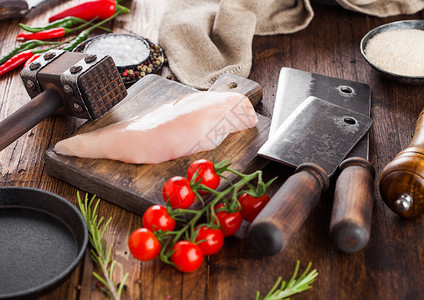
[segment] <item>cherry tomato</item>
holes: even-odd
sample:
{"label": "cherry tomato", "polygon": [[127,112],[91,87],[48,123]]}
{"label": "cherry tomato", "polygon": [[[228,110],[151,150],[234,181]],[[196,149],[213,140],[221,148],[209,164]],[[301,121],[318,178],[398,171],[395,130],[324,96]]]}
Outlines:
{"label": "cherry tomato", "polygon": [[171,207],[175,209],[178,208],[187,208],[192,205],[195,199],[195,195],[190,186],[189,182],[186,178],[179,176],[174,176],[166,181],[163,188],[162,193],[163,198],[165,202],[170,201]]}
{"label": "cherry tomato", "polygon": [[203,225],[200,228],[198,233],[195,240],[197,242],[204,240],[204,241],[197,244],[202,251],[204,255],[212,255],[217,253],[222,247],[224,243],[224,235],[221,229],[213,229]]}
{"label": "cherry tomato", "polygon": [[[220,181],[220,177],[215,172],[213,163],[211,161],[204,159],[200,159],[193,162],[189,167],[187,173],[187,177],[190,182],[194,176],[197,171],[196,181],[194,182],[199,182],[204,185],[210,188],[215,190],[219,185]],[[199,191],[202,193],[208,193],[203,191]]]}
{"label": "cherry tomato", "polygon": [[203,254],[199,246],[189,241],[182,240],[178,242],[173,246],[172,251],[174,251],[170,258],[173,263],[175,264],[177,269],[184,272],[192,272],[198,269],[201,265],[203,261]]}
{"label": "cherry tomato", "polygon": [[252,222],[256,217],[269,201],[270,197],[266,194],[264,196],[260,197],[255,197],[251,196],[246,193],[245,193],[240,196],[238,200],[240,203],[242,207],[241,212],[243,219],[244,219],[249,222]]}
{"label": "cherry tomato", "polygon": [[143,261],[148,261],[153,259],[158,256],[161,249],[161,246],[159,242],[156,238],[152,231],[146,228],[139,228],[132,233],[129,238],[128,243],[129,249],[132,255],[137,259]]}
{"label": "cherry tomato", "polygon": [[148,208],[143,215],[142,222],[144,227],[149,229],[152,231],[156,231],[160,230],[165,231],[170,231],[174,230],[176,223],[174,219],[170,217],[165,207],[158,205],[153,205]]}
{"label": "cherry tomato", "polygon": [[[225,237],[231,236],[232,235],[236,233],[240,227],[242,222],[242,216],[240,211],[232,213],[230,213],[226,211],[220,211],[216,213],[216,214]],[[215,206],[213,210],[217,210],[225,206],[226,205],[222,203]]]}

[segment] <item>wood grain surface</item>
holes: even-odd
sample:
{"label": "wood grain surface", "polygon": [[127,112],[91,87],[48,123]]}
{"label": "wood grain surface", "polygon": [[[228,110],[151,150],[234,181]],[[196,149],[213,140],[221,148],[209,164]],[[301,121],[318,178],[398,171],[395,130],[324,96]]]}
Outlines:
{"label": "wood grain surface", "polygon": [[[246,239],[227,238],[221,252],[208,258],[196,273],[183,274],[157,260],[146,263],[137,262],[128,252],[127,239],[131,232],[141,226],[141,217],[106,201],[101,202],[98,214],[106,218],[114,217],[105,235],[108,244],[113,244],[113,258],[117,261],[115,281],[119,283],[126,271],[130,273],[122,299],[254,299],[257,289],[263,294],[272,287],[278,276],[289,280],[297,260],[301,260],[301,271],[310,261],[319,273],[312,290],[292,298],[297,299],[422,299],[424,295],[424,243],[423,220],[406,220],[393,213],[382,200],[376,188],[369,245],[355,254],[345,254],[337,250],[329,235],[329,230],[332,206],[332,186],[326,194],[283,252],[275,256],[263,257],[253,250]],[[371,116],[374,123],[370,133],[370,160],[376,170],[375,187],[385,165],[410,144],[418,116],[424,104],[424,85],[407,86],[383,78],[370,67],[360,54],[359,41],[372,28],[393,21],[408,19],[424,19],[424,13],[384,18],[378,18],[349,11],[336,7],[313,4],[315,15],[310,25],[302,31],[290,35],[256,36],[253,40],[253,66],[249,78],[263,86],[263,100],[257,111],[267,117],[271,117],[280,68],[284,66],[335,77],[368,83],[372,90],[372,103]],[[70,117],[53,116],[46,119],[0,153],[0,186],[24,186],[35,187],[59,194],[75,204],[77,188],[45,174],[44,153],[58,141],[72,134],[84,121]],[[155,40],[160,17],[168,1],[128,0],[121,3],[131,9],[131,14],[122,16],[108,25],[114,32],[135,33]],[[91,274],[94,269],[89,252],[65,283],[39,299],[105,299],[103,293],[96,287],[97,281]],[[17,23],[22,22],[31,25],[43,25],[50,15],[81,1],[71,0],[66,2],[54,1],[33,10],[24,18],[0,22],[0,56],[5,54],[19,44],[14,38],[20,31]],[[0,120],[4,118],[30,100],[19,77],[19,70],[0,77]],[[267,179],[280,176],[270,190],[273,195],[294,170],[271,162],[263,171]],[[169,70],[164,69],[162,76],[170,74]]]}

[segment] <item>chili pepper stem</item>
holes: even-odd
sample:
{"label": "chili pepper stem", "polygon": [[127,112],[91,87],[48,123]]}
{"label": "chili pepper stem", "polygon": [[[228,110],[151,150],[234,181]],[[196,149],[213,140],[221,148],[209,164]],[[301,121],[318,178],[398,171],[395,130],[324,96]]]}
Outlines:
{"label": "chili pepper stem", "polygon": [[[70,29],[74,26],[78,24],[86,23],[88,22],[89,23],[93,22],[96,18],[92,19],[91,21],[87,21],[77,17],[66,17],[64,18],[59,20],[48,24],[48,25],[40,27],[31,27],[26,25],[22,23],[19,23],[19,26],[24,30],[28,32],[35,33],[42,31],[45,31],[50,29],[57,28],[61,27],[66,29]],[[105,31],[111,31],[110,29],[103,27],[98,27],[101,29]]]}
{"label": "chili pepper stem", "polygon": [[48,24],[48,25],[41,27],[31,27],[21,23],[19,25],[23,30],[34,33],[41,31],[44,31],[49,29],[56,28],[60,27],[69,28],[75,25],[88,22],[80,18],[74,17],[67,17],[65,18],[64,18]]}
{"label": "chili pepper stem", "polygon": [[120,10],[120,13],[129,13],[130,10],[128,8],[118,4],[118,3],[117,1],[116,7],[116,11]]}
{"label": "chili pepper stem", "polygon": [[66,33],[70,33],[81,29],[93,23],[91,22],[93,21],[89,21],[85,22],[85,23],[78,26],[70,29],[66,28],[64,28]]}
{"label": "chili pepper stem", "polygon": [[64,48],[64,50],[70,51],[72,50],[79,44],[83,41],[87,39],[88,36],[94,29],[99,27],[105,23],[111,20],[120,14],[123,11],[117,9],[115,13],[107,19],[103,20],[96,24],[81,32],[73,41],[70,45]]}
{"label": "chili pepper stem", "polygon": [[45,49],[31,50],[31,49],[23,51],[22,51],[14,55],[4,62],[0,67],[0,76],[1,76],[15,69],[19,66],[23,64],[27,61],[33,56],[38,53],[42,53],[57,47],[57,43],[55,46]]}
{"label": "chili pepper stem", "polygon": [[21,52],[35,48],[39,46],[48,45],[57,45],[60,43],[56,42],[50,42],[35,40],[30,40],[28,41],[23,43],[19,46],[0,59],[0,65],[2,64],[11,58],[15,55]]}

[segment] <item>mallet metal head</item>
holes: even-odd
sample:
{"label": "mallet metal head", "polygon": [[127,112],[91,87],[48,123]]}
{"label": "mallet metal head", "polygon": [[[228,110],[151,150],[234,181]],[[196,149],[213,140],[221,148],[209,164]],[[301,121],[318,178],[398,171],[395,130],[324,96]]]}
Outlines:
{"label": "mallet metal head", "polygon": [[76,53],[59,50],[50,50],[26,67],[20,74],[28,93],[32,99],[0,123],[0,151],[47,117],[55,113],[69,115],[87,119],[97,119],[127,96],[127,92],[113,60],[110,56],[98,56],[91,54]]}
{"label": "mallet metal head", "polygon": [[50,50],[28,66],[21,73],[21,77],[24,83],[26,90],[32,99],[47,89],[53,89],[61,95],[63,102],[62,107],[57,110],[57,113],[74,116],[87,119],[96,119],[118,103],[128,94],[113,60],[110,56],[97,56],[93,54],[86,54],[63,51],[64,50]]}

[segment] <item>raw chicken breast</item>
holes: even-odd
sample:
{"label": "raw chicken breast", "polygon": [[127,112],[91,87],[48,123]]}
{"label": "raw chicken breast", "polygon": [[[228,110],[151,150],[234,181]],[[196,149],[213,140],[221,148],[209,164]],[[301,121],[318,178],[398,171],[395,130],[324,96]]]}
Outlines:
{"label": "raw chicken breast", "polygon": [[104,158],[122,161],[127,163],[146,164],[155,164],[215,148],[231,133],[254,127],[257,122],[257,118],[253,106],[247,97],[239,93],[206,91],[193,93],[183,97],[172,103],[166,104],[146,115],[134,118],[109,125],[94,131],[74,136],[58,142],[53,149],[60,154],[89,158]]}

